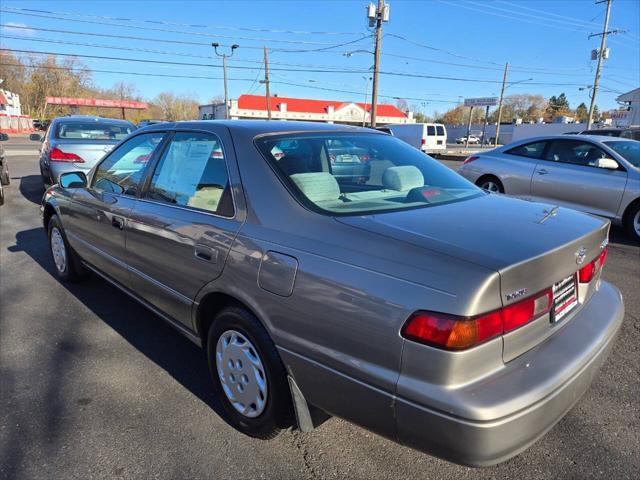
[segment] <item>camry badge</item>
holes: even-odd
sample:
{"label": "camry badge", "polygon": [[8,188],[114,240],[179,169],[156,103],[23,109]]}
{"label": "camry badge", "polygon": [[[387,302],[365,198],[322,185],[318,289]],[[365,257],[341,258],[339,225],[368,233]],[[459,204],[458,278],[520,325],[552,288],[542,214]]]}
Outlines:
{"label": "camry badge", "polygon": [[527,290],[526,288],[522,288],[518,290],[517,290],[506,295],[507,302],[508,301],[510,301],[520,297],[526,294]]}
{"label": "camry badge", "polygon": [[586,257],[586,253],[587,251],[585,247],[580,247],[580,249],[575,253],[576,261],[577,264],[580,265],[583,263]]}

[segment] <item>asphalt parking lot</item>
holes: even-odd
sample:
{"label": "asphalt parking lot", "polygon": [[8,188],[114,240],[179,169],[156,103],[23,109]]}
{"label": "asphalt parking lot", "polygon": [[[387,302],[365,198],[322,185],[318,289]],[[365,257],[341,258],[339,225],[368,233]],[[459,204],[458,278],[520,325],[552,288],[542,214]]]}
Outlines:
{"label": "asphalt parking lot", "polygon": [[333,418],[308,435],[289,430],[270,442],[251,439],[233,430],[216,413],[218,406],[211,393],[204,353],[150,312],[94,275],[82,284],[60,284],[55,277],[39,215],[41,188],[34,143],[17,139],[6,142],[12,182],[6,191],[6,204],[0,208],[0,479],[105,478],[197,478],[236,479],[252,478],[447,479],[474,478],[565,479],[604,478],[611,479],[638,478],[640,462],[640,249],[621,230],[613,229],[605,278],[622,289],[627,311],[622,330],[613,351],[588,392],[555,428],[525,453],[497,467],[479,470],[460,467],[406,448],[339,419]]}

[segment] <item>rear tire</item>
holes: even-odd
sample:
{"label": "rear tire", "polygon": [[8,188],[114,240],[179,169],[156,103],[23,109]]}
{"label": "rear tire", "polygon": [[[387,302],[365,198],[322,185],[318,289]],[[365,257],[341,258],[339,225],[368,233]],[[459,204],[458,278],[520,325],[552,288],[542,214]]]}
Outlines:
{"label": "rear tire", "polygon": [[260,439],[271,439],[278,435],[282,429],[290,427],[294,422],[293,408],[286,371],[273,342],[265,329],[252,313],[241,307],[231,305],[217,314],[208,332],[207,353],[209,368],[214,390],[222,403],[224,419],[242,433]]}
{"label": "rear tire", "polygon": [[6,162],[6,158],[3,162],[3,167],[2,171],[0,175],[0,183],[3,185],[9,185],[10,183],[10,179],[7,161]]}
{"label": "rear tire", "polygon": [[68,243],[66,236],[57,215],[53,215],[50,219],[48,225],[48,233],[49,247],[57,277],[61,280],[69,282],[76,282],[82,279],[86,274],[86,270],[82,266],[79,258]]}
{"label": "rear tire", "polygon": [[476,181],[476,185],[488,192],[493,193],[504,193],[504,187],[501,181],[496,177],[492,175],[485,175]]}
{"label": "rear tire", "polygon": [[638,202],[633,206],[632,206],[626,217],[625,227],[630,236],[638,242],[640,242],[640,202]]}

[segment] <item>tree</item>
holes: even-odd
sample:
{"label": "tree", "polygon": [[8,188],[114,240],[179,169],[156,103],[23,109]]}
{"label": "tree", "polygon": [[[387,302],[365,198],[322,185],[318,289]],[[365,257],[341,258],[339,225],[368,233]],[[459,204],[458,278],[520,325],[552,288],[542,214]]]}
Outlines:
{"label": "tree", "polygon": [[[526,122],[534,122],[543,117],[547,106],[547,101],[542,95],[536,94],[517,94],[504,97],[503,103],[501,121],[510,122],[514,119],[519,118]],[[498,112],[496,108],[490,117],[490,121],[494,123],[497,122]]]}
{"label": "tree", "polygon": [[408,112],[409,110],[409,105],[406,99],[397,99],[396,102],[396,107],[400,110],[404,112]]}
{"label": "tree", "polygon": [[588,111],[587,107],[583,101],[576,109],[575,112],[575,118],[577,122],[586,122],[588,119]]}
{"label": "tree", "polygon": [[565,94],[561,93],[558,97],[554,96],[550,97],[548,105],[547,112],[550,116],[554,117],[564,115],[571,114],[570,106]]}
{"label": "tree", "polygon": [[176,95],[170,92],[162,92],[154,99],[153,103],[160,107],[165,120],[175,121],[197,119],[198,117],[198,102],[195,96],[183,95]]}

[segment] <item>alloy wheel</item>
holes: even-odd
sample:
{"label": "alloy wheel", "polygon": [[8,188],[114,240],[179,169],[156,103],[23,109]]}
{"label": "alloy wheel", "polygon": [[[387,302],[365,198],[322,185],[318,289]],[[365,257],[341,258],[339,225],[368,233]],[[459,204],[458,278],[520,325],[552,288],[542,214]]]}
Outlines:
{"label": "alloy wheel", "polygon": [[486,181],[481,184],[481,188],[486,191],[494,193],[499,193],[500,191],[498,184],[490,180]]}

